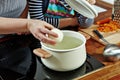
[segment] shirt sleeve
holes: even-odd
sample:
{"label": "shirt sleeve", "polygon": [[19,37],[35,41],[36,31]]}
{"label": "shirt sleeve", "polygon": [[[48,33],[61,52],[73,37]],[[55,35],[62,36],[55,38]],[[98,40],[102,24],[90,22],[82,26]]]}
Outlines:
{"label": "shirt sleeve", "polygon": [[57,18],[49,17],[45,17],[44,14],[44,9],[43,11],[44,7],[45,7],[49,4],[45,5],[44,3],[48,0],[29,0],[28,5],[29,3],[29,8],[30,18],[34,19],[38,19],[43,20],[51,24],[55,27],[58,27],[59,23],[59,19]]}

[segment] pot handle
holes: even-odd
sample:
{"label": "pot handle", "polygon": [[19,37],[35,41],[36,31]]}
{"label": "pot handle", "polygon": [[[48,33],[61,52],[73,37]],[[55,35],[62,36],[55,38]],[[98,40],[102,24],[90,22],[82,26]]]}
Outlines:
{"label": "pot handle", "polygon": [[42,58],[48,58],[52,56],[53,55],[44,50],[40,48],[37,48],[33,50],[33,53]]}

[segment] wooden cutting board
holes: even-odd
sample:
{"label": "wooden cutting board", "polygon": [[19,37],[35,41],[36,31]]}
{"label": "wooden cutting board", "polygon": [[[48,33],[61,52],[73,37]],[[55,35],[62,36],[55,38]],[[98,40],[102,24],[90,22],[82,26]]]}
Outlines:
{"label": "wooden cutting board", "polygon": [[[105,33],[106,32],[100,32],[108,42],[115,44],[119,44],[120,42],[120,30],[117,31]],[[92,26],[86,29],[79,29],[79,30],[84,32],[88,34],[93,38],[96,40],[97,40],[102,43],[105,44],[102,40],[97,37],[93,32],[93,30],[96,30],[98,26],[99,25],[92,25]]]}
{"label": "wooden cutting board", "polygon": [[91,72],[83,76],[81,76],[73,80],[120,80],[120,61],[119,61],[111,65],[109,65],[104,67]]}

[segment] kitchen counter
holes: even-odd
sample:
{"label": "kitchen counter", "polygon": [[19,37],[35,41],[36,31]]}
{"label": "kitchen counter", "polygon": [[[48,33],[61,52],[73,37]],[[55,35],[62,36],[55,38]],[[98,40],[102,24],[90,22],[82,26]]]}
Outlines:
{"label": "kitchen counter", "polygon": [[105,66],[93,71],[89,73],[74,79],[75,80],[90,80],[88,79],[97,80],[116,80],[120,79],[120,61],[114,62],[109,62],[102,54],[104,47],[104,45],[98,42],[93,40],[94,39],[89,39],[86,45],[87,47],[87,49],[88,53],[95,57],[101,62],[105,65]]}
{"label": "kitchen counter", "polygon": [[[104,64],[105,64],[105,67],[100,67],[102,68],[93,71],[87,74],[86,74],[83,76],[77,78],[74,80],[90,80],[88,79],[97,80],[116,80],[120,79],[120,61],[114,62],[110,62],[106,60],[106,59],[102,54],[104,47],[104,45],[103,44],[99,44],[91,39],[89,41],[88,39],[87,46],[87,50],[89,53],[90,54],[95,57]],[[89,45],[92,44],[93,43],[93,45]]]}
{"label": "kitchen counter", "polygon": [[[98,60],[105,65],[105,66],[93,71],[86,74],[82,76],[76,78],[73,80],[120,80],[120,61],[115,62],[111,62],[106,59],[103,55],[103,52],[105,45],[97,41],[93,38],[89,38],[91,39],[87,40],[86,46],[88,54],[89,54],[97,58],[97,60]],[[103,0],[97,0],[96,6],[97,5],[106,9],[107,9],[107,11],[100,13],[99,13],[98,17],[95,18],[95,22],[93,23],[95,23],[100,20],[110,17],[111,17],[112,13],[111,15],[112,11],[112,6],[114,5],[104,2],[101,1]]]}
{"label": "kitchen counter", "polygon": [[[120,61],[115,62],[111,62],[107,61],[107,59],[103,56],[103,52],[105,45],[101,43],[100,42],[95,40],[95,39],[91,37],[91,38],[87,40],[86,46],[87,54],[88,54],[94,57],[95,59],[96,57],[96,63],[97,61],[97,60],[101,62],[101,63],[105,65],[100,67],[96,69],[94,69],[94,70],[87,73],[88,74],[81,75],[81,72],[79,72],[79,68],[78,71],[79,73],[76,74],[76,70],[72,72],[69,72],[73,74],[61,73],[63,74],[59,73],[61,74],[55,72],[51,72],[50,70],[49,76],[47,73],[47,78],[49,78],[44,80],[53,80],[55,79],[50,79],[51,74],[53,76],[51,77],[58,78],[54,80],[71,80],[71,79],[76,80],[116,80],[120,79]],[[112,14],[111,15],[112,11],[112,6],[114,5],[107,3],[101,1],[103,0],[97,0],[97,3],[94,5],[97,5],[107,10],[108,11],[105,11],[101,13],[99,13],[98,17],[95,18],[95,22],[93,23],[97,23],[96,22],[105,18],[107,18],[111,16]],[[38,77],[35,77],[39,80],[40,76],[40,73],[39,73],[35,75],[38,75]],[[84,65],[80,68],[85,69],[84,66]],[[75,78],[73,79],[73,75]],[[83,73],[84,71],[84,70],[82,71]],[[43,77],[42,75],[41,77]]]}
{"label": "kitchen counter", "polygon": [[114,64],[108,65],[102,68],[98,69],[83,76],[79,77],[73,80],[91,80],[89,79],[94,80],[119,80],[120,78],[120,61],[116,62]]}

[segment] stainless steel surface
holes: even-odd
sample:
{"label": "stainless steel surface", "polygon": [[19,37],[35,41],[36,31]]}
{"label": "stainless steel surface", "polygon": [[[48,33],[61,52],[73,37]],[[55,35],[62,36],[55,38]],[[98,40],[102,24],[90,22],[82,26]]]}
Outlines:
{"label": "stainless steel surface", "polygon": [[108,42],[108,41],[104,39],[103,35],[101,34],[100,33],[98,30],[93,30],[94,33],[102,40],[106,43],[106,45],[104,49],[103,55],[108,58],[108,60],[112,61],[116,61],[120,60],[120,47],[115,44],[112,44]]}
{"label": "stainless steel surface", "polygon": [[112,46],[112,44],[108,44],[105,48],[104,51],[104,55],[107,56],[115,56],[120,55],[120,48],[117,46],[113,44]]}
{"label": "stainless steel surface", "polygon": [[119,23],[120,25],[120,0],[114,0],[114,5],[112,9],[112,17],[113,21],[115,21]]}

